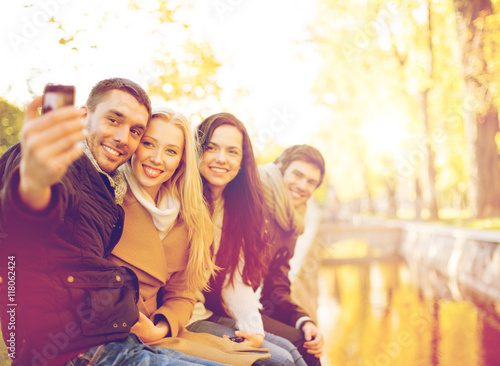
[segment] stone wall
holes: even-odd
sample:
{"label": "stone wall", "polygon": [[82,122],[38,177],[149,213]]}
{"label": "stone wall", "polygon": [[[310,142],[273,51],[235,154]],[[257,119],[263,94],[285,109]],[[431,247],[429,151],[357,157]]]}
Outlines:
{"label": "stone wall", "polygon": [[457,228],[441,225],[419,224],[408,224],[403,227],[403,233],[401,247],[401,253],[407,260],[410,266],[422,268],[422,266],[434,271],[447,280],[449,294],[455,299],[472,299],[476,302],[500,303],[500,231],[489,231]]}

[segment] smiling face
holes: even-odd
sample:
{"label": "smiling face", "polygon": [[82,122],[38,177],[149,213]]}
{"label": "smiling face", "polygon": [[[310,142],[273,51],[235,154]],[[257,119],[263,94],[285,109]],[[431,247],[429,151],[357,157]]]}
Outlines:
{"label": "smiling face", "polygon": [[295,160],[289,165],[283,173],[283,183],[290,196],[293,206],[296,208],[307,202],[320,182],[321,176],[320,169],[314,165],[301,160]]}
{"label": "smiling face", "polygon": [[208,184],[214,200],[218,199],[229,182],[231,182],[237,175],[241,166],[243,151],[243,137],[240,131],[236,127],[229,125],[222,125],[215,129],[203,153],[200,165],[200,173],[206,180]]}
{"label": "smiling face", "polygon": [[184,136],[181,129],[171,122],[169,122],[160,117],[154,117],[151,121],[146,132],[142,138],[138,147],[132,159],[131,164],[135,175],[138,181],[151,197],[155,200],[162,184],[169,180],[175,172],[181,161],[184,149]]}
{"label": "smiling face", "polygon": [[143,134],[147,126],[148,116],[148,112],[145,106],[139,103],[133,96],[126,92],[119,90],[110,90],[104,94],[100,102],[96,107],[94,111],[90,111],[88,107],[84,107],[87,111],[88,142],[89,148],[101,169],[107,173],[113,173],[119,166],[128,161],[136,149]]}

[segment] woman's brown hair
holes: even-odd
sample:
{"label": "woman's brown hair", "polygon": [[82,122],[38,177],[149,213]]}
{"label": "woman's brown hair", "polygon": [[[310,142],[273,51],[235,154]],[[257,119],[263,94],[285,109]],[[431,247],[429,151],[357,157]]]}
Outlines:
{"label": "woman's brown hair", "polygon": [[[265,273],[265,264],[268,247],[267,240],[264,236],[265,220],[265,211],[262,189],[250,139],[245,127],[234,115],[227,113],[218,113],[207,118],[198,127],[196,137],[203,153],[206,149],[215,130],[222,125],[233,126],[239,130],[243,137],[243,150],[241,168],[237,175],[225,188],[223,192],[224,202],[224,215],[220,247],[216,259],[216,265],[222,269],[219,275],[229,274],[228,284],[232,283],[238,265],[241,251],[244,256],[245,264],[242,275],[244,283],[255,288],[259,286]],[[204,185],[204,196],[213,215],[213,201],[206,180],[202,177]]]}

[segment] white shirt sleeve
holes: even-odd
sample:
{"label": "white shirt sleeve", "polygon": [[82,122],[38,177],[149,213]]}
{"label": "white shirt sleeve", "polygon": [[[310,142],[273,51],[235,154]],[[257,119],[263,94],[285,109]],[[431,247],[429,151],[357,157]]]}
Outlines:
{"label": "white shirt sleeve", "polygon": [[314,323],[312,319],[308,316],[303,316],[296,321],[295,328],[299,330],[303,330],[302,329],[303,324],[307,321],[313,322]]}
{"label": "white shirt sleeve", "polygon": [[241,257],[235,274],[233,284],[227,285],[229,274],[226,278],[221,294],[224,304],[228,313],[236,322],[236,326],[239,330],[264,335],[264,329],[262,319],[259,310],[260,304],[256,295],[252,287],[245,284],[242,279],[242,272],[244,265],[244,261]]}

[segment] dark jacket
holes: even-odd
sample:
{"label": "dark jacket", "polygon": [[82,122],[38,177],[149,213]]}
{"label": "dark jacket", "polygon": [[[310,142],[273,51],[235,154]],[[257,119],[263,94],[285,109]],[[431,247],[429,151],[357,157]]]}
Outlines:
{"label": "dark jacket", "polygon": [[269,269],[264,279],[260,300],[263,307],[262,313],[274,319],[291,326],[295,327],[297,320],[302,317],[309,316],[304,310],[292,301],[289,276],[290,268],[290,261],[294,254],[296,242],[298,237],[291,232],[284,231],[273,218],[268,223],[268,229],[270,230],[271,244],[271,259],[269,265]]}
{"label": "dark jacket", "polygon": [[[53,364],[51,360],[99,345],[111,341],[124,339],[129,333],[131,326],[138,320],[137,299],[137,277],[131,272],[103,258],[111,252],[121,236],[123,221],[123,209],[114,203],[113,191],[105,177],[98,173],[85,155],[74,163],[58,184],[52,187],[52,198],[49,206],[43,213],[35,214],[24,208],[18,195],[20,148],[19,143],[7,151],[0,160],[0,274],[4,280],[1,290],[0,311],[3,336],[15,365],[28,364]],[[14,333],[15,343],[10,340]]]}

